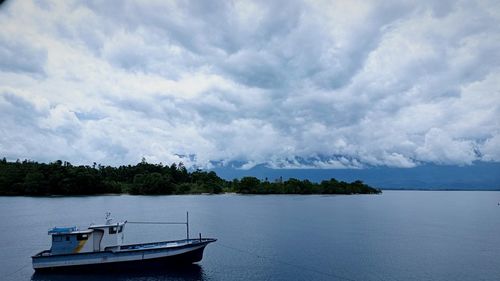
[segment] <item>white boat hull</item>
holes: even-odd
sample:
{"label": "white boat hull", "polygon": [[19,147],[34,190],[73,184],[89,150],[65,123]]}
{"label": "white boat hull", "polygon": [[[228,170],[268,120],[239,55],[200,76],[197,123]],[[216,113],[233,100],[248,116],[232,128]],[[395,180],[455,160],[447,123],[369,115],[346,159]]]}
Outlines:
{"label": "white boat hull", "polygon": [[79,253],[71,254],[51,255],[49,251],[42,252],[32,257],[34,270],[49,270],[71,268],[77,267],[82,268],[106,268],[139,265],[143,266],[148,264],[165,265],[183,263],[192,263],[200,261],[203,255],[203,251],[207,244],[217,240],[206,238],[201,240],[193,239],[183,243],[169,242],[162,242],[124,246],[110,250],[98,252]]}

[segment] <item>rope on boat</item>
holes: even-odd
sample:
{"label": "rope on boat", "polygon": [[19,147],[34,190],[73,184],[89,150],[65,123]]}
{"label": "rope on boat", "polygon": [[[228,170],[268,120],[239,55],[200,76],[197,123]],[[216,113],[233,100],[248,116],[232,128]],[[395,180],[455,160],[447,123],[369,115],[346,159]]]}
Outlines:
{"label": "rope on boat", "polygon": [[231,250],[247,254],[248,255],[253,256],[259,258],[267,259],[269,261],[276,263],[282,264],[288,266],[302,269],[311,272],[335,278],[339,280],[353,281],[357,281],[354,279],[342,276],[332,273],[323,271],[298,264],[291,263],[276,259],[276,258],[271,257],[262,255],[249,251],[237,248],[217,242],[216,245],[218,245]]}
{"label": "rope on boat", "polygon": [[[28,262],[22,266],[18,269],[11,273],[6,275],[7,280],[8,279],[28,266],[31,265],[31,262]],[[11,280],[18,280],[18,278],[14,278]]]}

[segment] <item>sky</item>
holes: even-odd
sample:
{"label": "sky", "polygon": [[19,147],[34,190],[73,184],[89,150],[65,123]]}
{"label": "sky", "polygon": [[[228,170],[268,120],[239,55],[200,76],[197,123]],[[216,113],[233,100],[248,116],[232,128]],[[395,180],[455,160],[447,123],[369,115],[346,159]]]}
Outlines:
{"label": "sky", "polygon": [[233,167],[242,170],[257,167],[275,169],[362,169],[370,167],[409,168],[429,165],[465,167],[479,162],[500,163],[500,1],[346,1],[45,1],[5,1],[0,9],[0,157],[50,162],[59,159],[78,164],[120,165],[137,163],[143,158],[152,163],[182,162],[189,168]]}

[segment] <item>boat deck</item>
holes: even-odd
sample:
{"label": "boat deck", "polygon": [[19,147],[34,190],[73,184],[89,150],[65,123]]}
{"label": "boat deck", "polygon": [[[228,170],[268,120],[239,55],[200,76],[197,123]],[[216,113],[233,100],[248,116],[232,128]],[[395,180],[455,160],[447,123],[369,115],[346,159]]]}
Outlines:
{"label": "boat deck", "polygon": [[[134,244],[130,244],[118,246],[106,247],[104,251],[96,252],[83,253],[65,254],[62,255],[88,254],[92,254],[106,252],[111,252],[115,253],[120,252],[128,252],[159,249],[174,248],[189,246],[200,244],[207,244],[216,241],[216,239],[210,238],[199,238],[195,239],[187,239],[171,241],[166,241],[146,243]],[[44,250],[33,256],[34,257],[39,257],[56,256],[51,253],[51,250]]]}
{"label": "boat deck", "polygon": [[[187,239],[172,241],[167,241],[147,243],[136,244],[122,245],[117,247],[119,251],[141,250],[155,248],[162,248],[179,247],[187,245],[203,243],[204,242],[213,242],[214,239],[208,238],[202,238],[200,239]],[[108,248],[105,249],[108,250]]]}

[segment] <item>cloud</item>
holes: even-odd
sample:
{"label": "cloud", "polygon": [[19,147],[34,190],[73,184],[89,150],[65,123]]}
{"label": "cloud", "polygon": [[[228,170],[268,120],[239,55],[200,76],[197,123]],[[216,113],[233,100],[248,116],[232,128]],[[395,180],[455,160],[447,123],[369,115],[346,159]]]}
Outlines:
{"label": "cloud", "polygon": [[477,159],[477,155],[475,155],[474,146],[473,142],[465,140],[457,140],[452,138],[445,132],[439,129],[431,128],[425,135],[424,144],[416,149],[416,158],[422,161],[429,162],[434,162],[440,164],[470,164]]}
{"label": "cloud", "polygon": [[0,33],[0,71],[9,72],[21,72],[34,75],[44,75],[44,68],[47,58],[47,50],[33,45],[33,44],[26,40],[21,39],[15,34],[9,34],[9,36],[1,35]]}
{"label": "cloud", "polygon": [[499,162],[497,161],[500,157],[500,135],[495,135],[494,137],[487,139],[482,148],[481,151],[484,154],[482,158],[486,160]]}
{"label": "cloud", "polygon": [[276,168],[362,168],[372,166],[413,167],[427,163],[469,165],[477,161],[499,161],[500,110],[500,5],[495,1],[284,1],[153,1],[146,3],[131,1],[9,2],[0,9],[0,87],[1,125],[0,156],[49,161],[59,158],[76,163],[124,164],[137,162],[144,156],[150,161],[167,163],[182,161],[189,167],[224,165],[248,168],[262,164]]}

